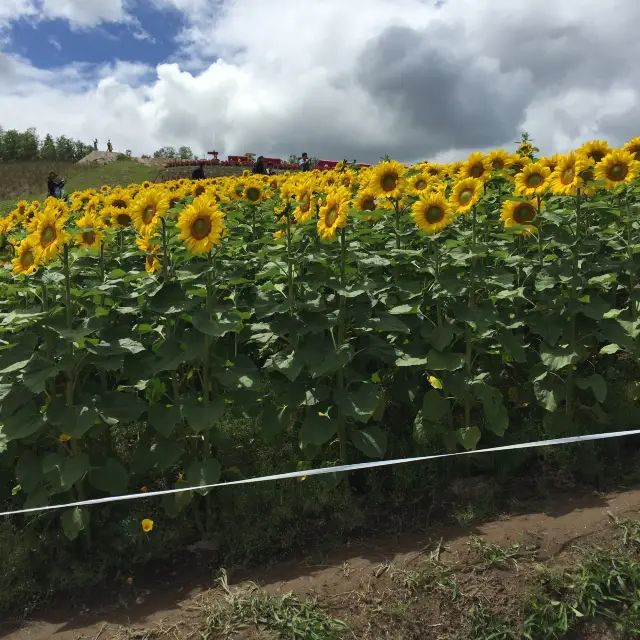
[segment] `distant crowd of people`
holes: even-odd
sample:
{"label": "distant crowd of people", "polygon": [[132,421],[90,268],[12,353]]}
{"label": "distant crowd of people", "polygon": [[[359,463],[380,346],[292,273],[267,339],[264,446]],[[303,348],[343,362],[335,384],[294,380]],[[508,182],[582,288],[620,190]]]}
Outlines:
{"label": "distant crowd of people", "polygon": [[[277,173],[273,166],[272,162],[265,163],[264,155],[258,156],[252,167],[252,174],[268,175],[271,176]],[[305,171],[311,171],[311,163],[307,153],[305,151],[299,159],[300,170]],[[204,163],[201,163],[192,173],[192,179],[196,180],[205,179],[204,167]]]}

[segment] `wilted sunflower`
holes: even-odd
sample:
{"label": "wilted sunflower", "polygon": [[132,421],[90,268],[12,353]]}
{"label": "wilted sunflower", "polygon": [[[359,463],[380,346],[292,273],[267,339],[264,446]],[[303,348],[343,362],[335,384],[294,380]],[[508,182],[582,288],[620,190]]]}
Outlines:
{"label": "wilted sunflower", "polygon": [[454,184],[450,199],[450,208],[459,214],[468,213],[479,200],[482,190],[482,182],[474,178],[465,178]]}
{"label": "wilted sunflower", "polygon": [[459,175],[463,178],[473,178],[485,181],[491,177],[492,166],[489,160],[489,158],[480,152],[473,152],[463,164]]}
{"label": "wilted sunflower", "polygon": [[556,168],[552,175],[550,184],[552,192],[556,195],[576,195],[579,187],[583,186],[583,181],[580,176],[580,172],[586,167],[584,160],[579,157],[573,151],[566,155],[559,156]]}
{"label": "wilted sunflower", "polygon": [[99,249],[104,237],[102,230],[103,226],[102,218],[95,213],[88,212],[80,218],[76,220],[76,226],[83,231],[75,236],[75,242],[80,248],[95,249]]}
{"label": "wilted sunflower", "polygon": [[[535,199],[528,202],[521,202],[508,200],[503,203],[500,218],[503,220],[505,227],[521,226],[525,228],[518,233],[533,234],[537,231],[535,226],[531,224],[537,215],[536,203]],[[543,204],[541,201],[541,209]]]}
{"label": "wilted sunflower", "polygon": [[57,211],[50,207],[46,207],[45,210],[34,215],[34,230],[31,235],[37,243],[38,261],[45,264],[54,259],[62,246],[66,243],[69,237],[64,228],[67,221],[67,216],[57,216]]}
{"label": "wilted sunflower", "polygon": [[224,215],[218,208],[215,202],[206,196],[197,198],[181,212],[177,224],[181,232],[180,236],[189,251],[194,254],[201,254],[210,251],[212,247],[220,243],[224,233]]}
{"label": "wilted sunflower", "polygon": [[297,222],[301,224],[310,220],[314,217],[314,197],[312,187],[310,183],[304,183],[294,191],[299,206],[294,208],[294,216]]}
{"label": "wilted sunflower", "polygon": [[549,187],[549,181],[551,170],[547,167],[543,166],[539,163],[533,163],[524,167],[522,171],[516,175],[515,179],[516,189],[517,193],[529,196],[545,194]]}
{"label": "wilted sunflower", "polygon": [[395,161],[383,161],[374,169],[369,186],[373,190],[377,197],[396,198],[400,198],[404,193],[406,186],[406,182],[403,176],[405,171],[404,166]]}
{"label": "wilted sunflower", "polygon": [[517,154],[524,157],[529,156],[533,153],[533,147],[530,143],[526,142],[522,142],[518,147],[517,150]]}
{"label": "wilted sunflower", "polygon": [[622,149],[615,149],[609,152],[596,167],[595,171],[597,179],[606,182],[605,188],[610,189],[625,183],[631,183],[637,178],[640,173],[640,162],[636,161],[634,155],[629,151]]}
{"label": "wilted sunflower", "polygon": [[334,240],[337,230],[346,226],[350,194],[345,188],[340,187],[332,190],[328,193],[324,204],[320,207],[317,228],[319,236],[325,240]]}
{"label": "wilted sunflower", "polygon": [[428,234],[434,234],[441,231],[452,223],[454,219],[454,215],[450,210],[450,205],[442,194],[436,193],[420,194],[419,200],[413,206],[412,216],[418,228]]}
{"label": "wilted sunflower", "polygon": [[594,163],[598,163],[609,153],[610,149],[608,143],[605,141],[597,140],[593,140],[582,145],[577,151],[578,154],[582,154],[588,158],[593,159]]}
{"label": "wilted sunflower", "polygon": [[510,156],[505,150],[501,149],[491,151],[487,156],[487,159],[490,164],[493,171],[499,171],[505,169],[509,161]]}
{"label": "wilted sunflower", "polygon": [[640,136],[638,136],[633,138],[624,145],[624,150],[629,152],[633,154],[636,160],[640,161]]}
{"label": "wilted sunflower", "polygon": [[18,274],[31,275],[36,271],[39,264],[38,242],[36,237],[28,236],[20,242],[16,249],[16,254],[12,261],[13,269],[13,274]]}
{"label": "wilted sunflower", "polygon": [[161,219],[166,213],[169,208],[169,199],[167,194],[163,190],[156,188],[151,188],[141,192],[134,200],[129,210],[133,223],[140,234],[144,236],[148,236],[153,234],[159,226]]}

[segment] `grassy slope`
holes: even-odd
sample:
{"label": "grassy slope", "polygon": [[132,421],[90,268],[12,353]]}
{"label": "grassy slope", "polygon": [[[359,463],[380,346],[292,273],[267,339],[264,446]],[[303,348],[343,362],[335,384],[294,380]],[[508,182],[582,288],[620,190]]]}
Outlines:
{"label": "grassy slope", "polygon": [[[148,180],[154,180],[159,173],[158,167],[145,165],[132,161],[127,160],[112,163],[104,166],[87,168],[69,179],[65,188],[67,193],[92,188],[97,189],[103,185],[121,185],[125,186],[132,183],[138,183]],[[31,200],[36,199],[43,199],[45,195],[45,188],[33,187],[29,191],[22,194],[19,199]],[[13,209],[18,199],[0,200],[0,215],[4,216]]]}

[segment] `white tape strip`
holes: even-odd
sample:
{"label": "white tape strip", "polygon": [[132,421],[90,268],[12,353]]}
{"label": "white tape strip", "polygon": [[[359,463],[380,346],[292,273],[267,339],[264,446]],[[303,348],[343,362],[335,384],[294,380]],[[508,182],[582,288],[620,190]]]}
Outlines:
{"label": "white tape strip", "polygon": [[607,439],[635,435],[640,435],[640,429],[636,430],[567,437],[549,440],[515,444],[483,449],[452,453],[398,459],[386,460],[291,472],[214,484],[171,489],[165,490],[99,498],[63,504],[46,506],[12,511],[2,512],[0,516],[8,516],[39,512],[83,506],[87,506],[168,495],[182,492],[280,480],[374,468],[452,457],[466,455],[550,446],[588,441]]}

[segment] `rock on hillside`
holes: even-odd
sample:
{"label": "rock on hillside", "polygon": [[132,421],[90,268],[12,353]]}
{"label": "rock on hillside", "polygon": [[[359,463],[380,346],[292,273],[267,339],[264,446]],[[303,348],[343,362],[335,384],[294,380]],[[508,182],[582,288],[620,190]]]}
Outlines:
{"label": "rock on hillside", "polygon": [[[116,162],[121,154],[114,152],[110,153],[105,151],[93,151],[77,162],[78,165],[87,165],[100,166]],[[166,159],[156,158],[141,158],[133,157],[129,160],[148,165],[154,165],[163,168],[166,163]]]}

